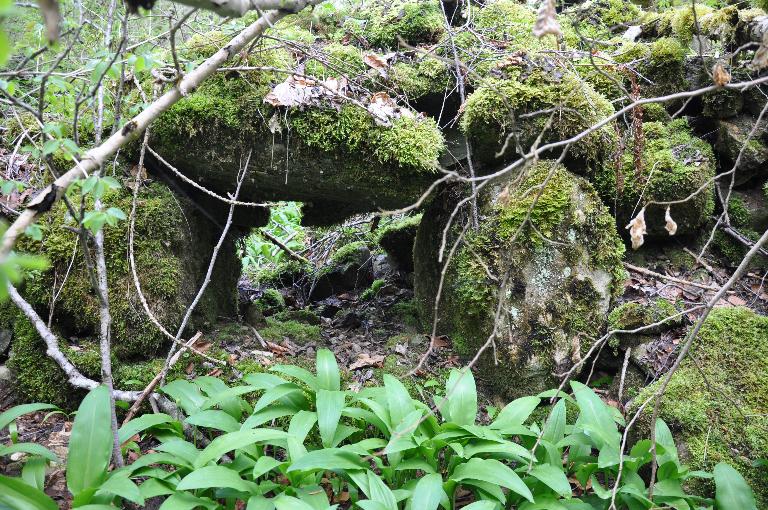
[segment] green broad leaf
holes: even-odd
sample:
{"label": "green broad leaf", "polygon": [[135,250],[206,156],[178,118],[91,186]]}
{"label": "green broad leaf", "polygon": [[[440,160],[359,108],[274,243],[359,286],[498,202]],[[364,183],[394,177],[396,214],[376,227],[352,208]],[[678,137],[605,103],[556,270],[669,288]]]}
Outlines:
{"label": "green broad leaf", "polygon": [[478,408],[477,403],[477,392],[474,378],[471,370],[467,369],[462,370],[452,369],[446,384],[446,397],[447,401],[443,404],[447,409],[449,418],[447,420],[459,425],[471,425],[475,423]]}
{"label": "green broad leaf", "polygon": [[139,489],[142,495],[145,499],[161,496],[166,496],[174,494],[175,490],[166,483],[155,478],[149,478],[140,485]]}
{"label": "green broad leaf", "polygon": [[306,384],[312,391],[316,392],[319,390],[317,377],[312,374],[307,370],[293,365],[275,365],[269,369],[271,371],[283,374],[294,378]]}
{"label": "green broad leaf", "polygon": [[400,462],[395,468],[396,471],[419,470],[429,474],[437,472],[436,471],[435,467],[429,464],[426,460],[422,459],[413,458],[409,458]]}
{"label": "green broad leaf", "polygon": [[526,421],[541,402],[540,398],[533,396],[526,396],[517,399],[509,403],[501,410],[496,418],[490,426],[495,429],[502,429],[508,426],[517,425],[521,425]]}
{"label": "green broad leaf", "polygon": [[[537,497],[536,503],[525,502],[519,506],[519,510],[569,510],[569,508],[560,501],[552,497],[543,496],[545,497]],[[594,508],[590,505],[586,505],[587,510],[594,510]]]}
{"label": "green broad leaf", "polygon": [[658,449],[657,454],[657,462],[660,467],[670,461],[676,464],[678,463],[678,454],[672,433],[666,423],[660,418],[658,418],[655,425],[655,439],[657,445],[661,445],[664,449]]}
{"label": "green broad leaf", "polygon": [[28,226],[25,230],[25,235],[36,241],[41,241],[43,236],[42,229],[39,225],[35,223]]}
{"label": "green broad leaf", "polygon": [[317,392],[316,399],[317,419],[321,440],[324,447],[327,448],[335,446],[334,439],[345,403],[345,392],[341,391],[331,391],[322,389]]}
{"label": "green broad leaf", "polygon": [[268,407],[274,402],[278,400],[285,403],[291,403],[288,405],[295,405],[296,410],[306,407],[306,400],[300,387],[292,383],[285,383],[266,390],[254,406],[253,412],[256,413]]}
{"label": "green broad leaf", "polygon": [[367,466],[358,455],[348,450],[337,448],[327,448],[319,450],[315,450],[307,453],[291,464],[287,471],[289,472],[302,471],[349,470],[354,470],[365,469]]}
{"label": "green broad leaf", "polygon": [[413,490],[410,501],[411,509],[426,510],[436,510],[438,507],[442,498],[446,497],[443,487],[443,482],[442,477],[438,474],[428,474],[420,479]]}
{"label": "green broad leaf", "polygon": [[35,403],[31,403],[29,404],[17,405],[0,414],[0,431],[1,431],[18,418],[23,415],[39,411],[46,410],[57,409],[57,407],[49,404]]}
{"label": "green broad leaf", "polygon": [[53,138],[55,139],[50,139],[46,141],[43,145],[42,152],[43,156],[47,156],[53,154],[58,150],[61,145],[61,140]]}
{"label": "green broad leaf", "polygon": [[113,494],[127,500],[139,505],[144,505],[144,499],[137,485],[129,479],[127,473],[118,473],[116,472],[105,481],[100,487],[96,494],[96,497],[103,493]]}
{"label": "green broad leaf", "polygon": [[32,457],[27,460],[22,469],[21,477],[27,484],[41,491],[45,489],[45,479],[47,463],[46,459],[42,457]]}
{"label": "green broad leaf", "polygon": [[334,355],[329,349],[318,349],[316,357],[317,385],[318,389],[323,389],[331,391],[338,391],[341,389],[340,384],[340,374],[338,365]]}
{"label": "green broad leaf", "polygon": [[288,430],[289,435],[300,443],[303,444],[307,436],[318,419],[317,417],[317,413],[303,410],[295,414],[291,419]]}
{"label": "green broad leaf", "polygon": [[567,477],[563,470],[549,464],[538,464],[531,470],[530,475],[537,479],[553,490],[559,495],[565,497],[570,497],[572,493],[571,487]]}
{"label": "green broad leaf", "polygon": [[49,497],[43,492],[28,485],[22,479],[8,477],[0,475],[0,507],[8,508],[12,510],[58,510],[58,505]]}
{"label": "green broad leaf", "polygon": [[265,474],[279,466],[284,463],[270,456],[263,456],[258,458],[254,466],[252,475],[254,479],[255,479]]}
{"label": "green broad leaf", "polygon": [[135,435],[145,430],[158,425],[166,423],[171,423],[177,420],[168,415],[163,413],[154,413],[152,414],[145,414],[139,417],[133,419],[119,428],[118,433],[118,437],[121,444],[123,444]]}
{"label": "green broad leaf", "polygon": [[381,503],[387,510],[398,510],[396,498],[392,491],[378,475],[369,470],[367,473],[367,490],[366,494],[370,500]]}
{"label": "green broad leaf", "polygon": [[415,433],[418,427],[419,422],[423,415],[423,411],[417,409],[413,411],[402,420],[393,431],[389,441],[385,449],[385,453],[389,455],[399,452],[412,449],[418,446],[414,439]]}
{"label": "green broad leaf", "polygon": [[476,501],[468,505],[463,507],[462,510],[494,510],[498,508],[498,504],[492,501],[486,500],[482,500],[480,501]]}
{"label": "green broad leaf", "polygon": [[714,478],[716,487],[715,496],[715,508],[718,510],[757,510],[755,497],[750,487],[740,473],[730,465],[721,462],[716,465],[714,469]]}
{"label": "green broad leaf", "polygon": [[258,412],[254,413],[249,417],[245,421],[240,428],[243,430],[257,427],[272,420],[292,415],[296,412],[295,406],[280,404],[278,405],[272,405]]}
{"label": "green broad leaf", "polygon": [[554,444],[556,444],[563,439],[565,435],[566,419],[566,401],[561,399],[553,407],[543,428],[542,438]]}
{"label": "green broad leaf", "polygon": [[570,381],[580,412],[577,422],[584,430],[587,435],[596,441],[596,445],[599,449],[606,445],[617,451],[620,445],[621,436],[610,412],[607,405],[589,388],[583,384],[576,381]]}
{"label": "green broad leaf", "polygon": [[216,461],[225,454],[233,450],[258,443],[265,443],[287,439],[289,436],[286,432],[272,429],[248,429],[225,434],[216,438],[198,455],[193,464],[196,469],[206,465],[212,461]]}
{"label": "green broad leaf", "polygon": [[191,425],[219,430],[225,432],[235,432],[241,428],[241,424],[229,414],[220,410],[212,410],[208,409],[197,413],[187,418],[185,422]]}
{"label": "green broad leaf", "polygon": [[415,406],[407,390],[399,380],[389,374],[385,374],[383,378],[386,391],[386,400],[388,408],[391,428],[399,425],[405,418],[416,410]]}
{"label": "green broad leaf", "polygon": [[206,399],[201,393],[198,387],[190,382],[182,379],[176,379],[159,389],[174,400],[184,411],[187,415],[191,415],[201,410],[201,407]]}
{"label": "green broad leaf", "polygon": [[271,500],[277,510],[315,510],[312,506],[305,502],[297,498],[283,494],[281,494]]}
{"label": "green broad leaf", "polygon": [[530,450],[517,443],[510,441],[501,442],[486,440],[475,440],[464,447],[464,458],[470,458],[480,454],[500,454],[517,459],[530,460],[532,456]]}
{"label": "green broad leaf", "polygon": [[0,446],[0,457],[10,455],[16,453],[24,453],[37,456],[42,457],[53,462],[58,462],[57,456],[47,448],[41,445],[34,443],[17,443],[7,446]]}
{"label": "green broad leaf", "polygon": [[484,459],[472,458],[468,462],[458,465],[455,469],[451,478],[456,481],[471,480],[479,480],[505,487],[528,500],[534,502],[533,496],[530,490],[520,478],[512,469],[498,461],[493,459]]}
{"label": "green broad leaf", "polygon": [[85,490],[98,487],[106,477],[108,466],[112,455],[113,439],[111,426],[110,397],[108,388],[104,386],[98,386],[89,392],[83,400],[78,409],[71,431],[66,469],[67,488],[75,496]]}
{"label": "green broad leaf", "polygon": [[182,479],[176,487],[177,490],[187,490],[211,488],[231,488],[243,492],[250,492],[254,486],[242,479],[236,471],[224,466],[204,466],[206,467],[197,468]]}
{"label": "green broad leaf", "polygon": [[174,440],[164,442],[154,448],[157,451],[171,454],[186,462],[191,466],[192,466],[200,453],[200,451],[191,443],[182,439],[172,439]]}
{"label": "green broad leaf", "polygon": [[275,508],[274,504],[271,500],[266,498],[263,496],[252,496],[247,503],[246,510],[274,510]]}
{"label": "green broad leaf", "polygon": [[177,492],[167,499],[166,499],[160,507],[159,510],[186,510],[204,508],[207,510],[216,510],[221,506],[216,502],[208,498],[197,497],[187,492]]}

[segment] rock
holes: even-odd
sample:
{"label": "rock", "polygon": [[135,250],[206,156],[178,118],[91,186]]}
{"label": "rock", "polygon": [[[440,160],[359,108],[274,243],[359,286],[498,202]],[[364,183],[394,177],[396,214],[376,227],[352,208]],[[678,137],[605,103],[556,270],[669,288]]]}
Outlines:
{"label": "rock", "polygon": [[[766,508],[768,504],[768,471],[752,464],[754,460],[768,458],[768,416],[765,411],[765,404],[768,399],[768,318],[741,307],[719,307],[710,313],[692,346],[691,353],[672,376],[664,397],[661,401],[660,416],[675,433],[682,459],[693,470],[710,470],[719,462],[728,462],[743,474],[755,492],[757,499],[757,508]],[[639,393],[627,410],[632,413],[657,390],[661,382],[657,381]],[[713,492],[714,486],[711,480],[695,479],[692,492],[703,495]],[[653,405],[647,407],[639,420],[640,430],[648,431]]]}
{"label": "rock", "polygon": [[12,381],[12,373],[10,369],[5,365],[0,365],[0,387],[7,385]]}
{"label": "rock", "polygon": [[374,279],[385,279],[394,272],[393,264],[387,254],[379,254],[373,256],[372,265],[372,270]]}
{"label": "rock", "polygon": [[12,329],[0,329],[0,355],[4,355],[10,346],[12,338]]}
{"label": "rock", "polygon": [[[450,337],[456,350],[465,357],[472,357],[493,335],[496,348],[488,348],[481,357],[479,374],[491,389],[509,398],[535,393],[558,385],[556,374],[570,369],[591,345],[586,339],[598,337],[612,298],[622,289],[625,273],[620,261],[625,248],[617,234],[614,222],[588,182],[558,165],[530,215],[531,220],[547,241],[527,225],[512,239],[532,203],[534,193],[525,193],[542,182],[554,161],[541,161],[532,167],[527,178],[516,187],[512,180],[500,183],[482,195],[480,203],[483,222],[478,232],[469,231],[464,245],[458,249],[447,273],[438,320],[439,332]],[[436,255],[445,219],[452,209],[441,212],[439,199],[427,209],[417,236],[415,286],[417,299],[423,315],[429,322],[440,270]],[[500,363],[495,366],[494,352]]]}
{"label": "rock", "polygon": [[412,272],[414,268],[413,259],[413,247],[416,234],[422,215],[418,215],[406,218],[394,222],[382,228],[378,235],[378,242],[387,253],[398,269],[405,272]]}
{"label": "rock", "polygon": [[[679,313],[674,304],[664,299],[659,298],[647,303],[631,302],[625,303],[613,309],[608,316],[608,330],[634,330],[642,327],[653,326],[638,333],[622,333],[617,335],[620,347],[624,349],[648,342],[648,335],[658,334],[681,325],[683,321],[683,316],[674,316]],[[675,318],[664,321],[671,317]],[[663,321],[661,324],[656,324]]]}
{"label": "rock", "polygon": [[351,290],[360,290],[369,286],[373,280],[372,260],[370,251],[364,242],[353,242],[339,249],[334,255],[329,263],[318,272],[317,280],[310,294],[311,300],[322,300],[331,295]]}
{"label": "rock", "polygon": [[[749,115],[743,115],[732,119],[719,121],[715,149],[720,157],[724,170],[730,170],[737,159],[750,131],[756,122],[756,118]],[[768,176],[768,148],[765,137],[765,127],[757,129],[743,151],[736,171],[735,184],[740,185],[755,179],[763,179]]]}
{"label": "rock", "polygon": [[[714,187],[709,181],[715,171],[715,162],[711,146],[693,134],[685,119],[680,119],[669,122],[647,122],[643,124],[644,136],[641,169],[635,164],[634,141],[631,137],[621,156],[621,164],[619,169],[614,161],[606,163],[590,177],[601,197],[615,215],[618,228],[622,232],[626,232],[625,227],[640,210],[643,204],[655,201],[660,202],[686,199],[704,186],[702,191],[686,202],[673,205],[670,212],[677,225],[677,236],[693,233],[706,222],[714,209]],[[665,206],[650,205],[645,213],[648,237],[670,238],[669,234],[665,228]]]}

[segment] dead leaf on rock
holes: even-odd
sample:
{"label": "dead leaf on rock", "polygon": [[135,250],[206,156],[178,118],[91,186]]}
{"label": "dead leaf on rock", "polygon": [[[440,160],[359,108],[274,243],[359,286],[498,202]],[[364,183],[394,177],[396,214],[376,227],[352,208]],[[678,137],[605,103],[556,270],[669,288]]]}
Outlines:
{"label": "dead leaf on rock", "polygon": [[389,66],[388,62],[391,58],[395,56],[395,53],[389,53],[381,56],[371,53],[363,56],[363,62],[370,67],[378,71],[381,76],[386,78],[387,74],[386,70]]}
{"label": "dead leaf on rock", "polygon": [[360,353],[356,361],[352,363],[349,367],[350,370],[357,370],[362,368],[373,367],[382,367],[384,362],[385,356],[381,355],[374,355],[372,356],[366,353]]}

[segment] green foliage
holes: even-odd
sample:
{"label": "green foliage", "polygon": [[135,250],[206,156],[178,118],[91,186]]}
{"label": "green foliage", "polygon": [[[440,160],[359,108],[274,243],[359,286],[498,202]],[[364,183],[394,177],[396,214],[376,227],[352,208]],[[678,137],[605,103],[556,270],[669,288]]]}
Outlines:
{"label": "green foliage", "polygon": [[305,233],[301,225],[301,205],[296,202],[285,202],[271,209],[269,224],[253,232],[242,240],[240,250],[244,271],[255,272],[267,267],[274,267],[288,257],[283,249],[273,243],[259,232],[264,230],[281,241],[285,246],[294,251],[302,251],[305,247],[304,243]]}
{"label": "green foliage", "polygon": [[371,283],[370,287],[363,292],[360,296],[360,299],[364,301],[370,300],[377,296],[380,290],[386,285],[386,281],[382,279],[376,279]]}
{"label": "green foliage", "polygon": [[[459,489],[470,492],[473,502],[464,509],[487,510],[510,507],[522,509],[607,508],[612,497],[611,483],[622,470],[616,493],[617,509],[648,509],[674,503],[679,509],[714,505],[723,509],[756,509],[751,490],[739,473],[725,464],[716,465],[714,475],[691,471],[682,463],[668,427],[661,419],[656,425],[658,470],[653,499],[648,500],[646,480],[639,474],[651,461],[651,441],[641,440],[620,458],[622,417],[587,387],[572,381],[573,396],[560,394],[547,417],[540,421],[531,417],[546,395],[522,397],[506,405],[489,425],[477,424],[478,404],[474,378],[470,370],[452,370],[444,389],[434,396],[435,412],[428,403],[414,399],[399,379],[385,374],[383,386],[368,387],[357,393],[341,389],[339,368],[331,351],[319,350],[315,373],[296,366],[276,365],[269,372],[246,374],[242,385],[229,387],[216,378],[201,377],[193,381],[174,380],[160,390],[177,402],[187,416],[184,421],[211,439],[203,449],[185,440],[180,422],[162,413],[142,415],[121,426],[118,438],[129,448],[135,435],[153,442],[152,453],[140,455],[128,466],[110,472],[107,466],[112,447],[106,388],[95,388],[83,402],[75,420],[69,451],[67,481],[75,506],[141,504],[154,495],[167,497],[161,508],[191,508],[199,505],[213,510],[238,508],[327,509],[342,497],[363,510],[393,510],[413,508],[454,510]],[[54,509],[46,496],[26,478],[0,477],[0,502],[15,510]],[[717,490],[714,500],[685,492],[682,484],[697,477],[714,477]],[[579,414],[573,423],[566,420],[566,402]],[[576,480],[584,490],[574,494],[569,480]],[[11,411],[17,416],[34,408]]]}

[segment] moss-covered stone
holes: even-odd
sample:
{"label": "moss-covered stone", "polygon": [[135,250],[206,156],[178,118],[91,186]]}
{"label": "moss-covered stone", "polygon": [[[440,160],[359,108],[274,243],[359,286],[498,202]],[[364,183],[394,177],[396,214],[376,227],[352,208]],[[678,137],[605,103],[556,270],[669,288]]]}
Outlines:
{"label": "moss-covered stone", "polygon": [[[287,79],[284,74],[259,70],[216,74],[195,91],[171,107],[153,126],[151,144],[162,156],[190,177],[198,180],[217,193],[225,195],[234,189],[237,173],[245,157],[250,154],[250,172],[243,185],[240,198],[251,201],[291,199],[306,202],[305,221],[318,224],[332,223],[357,212],[401,207],[417,198],[431,179],[444,144],[441,133],[432,119],[404,115],[392,121],[390,126],[379,125],[367,110],[352,102],[325,100],[301,107],[276,108],[263,101],[276,84]],[[336,42],[318,41],[318,57],[307,60],[304,72],[319,78],[343,75],[352,78],[365,71],[361,48]],[[296,54],[283,47],[261,40],[244,58],[243,65],[281,69],[294,69],[301,65]],[[278,24],[277,35],[306,44],[317,38],[299,27],[288,30]],[[426,60],[421,64],[415,64],[416,74],[425,73],[423,79],[432,79],[438,70]],[[362,77],[374,92],[385,84]],[[241,214],[235,221],[247,224],[250,217]]]}
{"label": "moss-covered stone", "polygon": [[[475,146],[474,154],[481,162],[490,164],[499,160],[497,154],[507,141],[506,151],[502,157],[508,159],[514,157],[516,153],[527,153],[539,134],[543,131],[542,144],[570,138],[614,113],[612,104],[576,75],[560,70],[548,72],[536,67],[529,73],[518,67],[508,69],[507,79],[489,79],[468,98],[462,119],[462,128]],[[615,144],[615,129],[609,124],[586,136],[572,145],[568,154],[582,163],[594,164],[608,157]]]}
{"label": "moss-covered stone", "polygon": [[254,305],[265,315],[272,315],[283,310],[285,307],[285,301],[282,295],[278,290],[270,288],[271,289],[265,289],[259,297],[254,300]]}
{"label": "moss-covered stone", "polygon": [[[653,300],[648,303],[628,302],[621,305],[612,310],[608,317],[608,327],[612,330],[631,330],[650,325],[671,317],[678,313],[675,305],[666,299],[659,298]],[[683,319],[679,317],[666,322],[669,326],[680,325]],[[659,329],[645,330],[649,333],[659,331]]]}
{"label": "moss-covered stone", "polygon": [[308,324],[294,320],[281,321],[271,317],[266,319],[268,326],[260,330],[261,336],[266,340],[276,343],[280,343],[286,338],[295,343],[302,345],[311,342],[316,342],[320,340],[321,336],[321,331],[319,325]]}
{"label": "moss-covered stone", "polygon": [[[689,200],[671,207],[671,215],[678,226],[677,235],[691,234],[706,221],[714,209],[713,184],[707,182],[714,176],[715,164],[711,147],[692,133],[683,118],[670,123],[648,122],[643,125],[644,136],[641,168],[636,168],[634,151],[631,139],[621,158],[621,168],[617,170],[614,163],[605,164],[594,176],[593,181],[602,198],[613,209],[619,227],[623,228],[646,203],[682,200],[703,187],[702,191]],[[649,206],[645,214],[648,236],[668,236],[664,220],[665,208],[660,206]]]}
{"label": "moss-covered stone", "polygon": [[444,17],[439,2],[435,0],[428,0],[415,2],[411,1],[396,0],[389,2],[380,1],[368,4],[365,10],[359,13],[363,19],[350,19],[343,27],[355,34],[365,38],[373,47],[382,48],[398,48],[400,38],[412,45],[435,42],[443,32],[445,24]]}
{"label": "moss-covered stone", "polygon": [[419,214],[414,216],[410,216],[397,221],[393,221],[381,229],[377,234],[379,244],[387,253],[396,266],[401,269],[409,272],[413,271],[413,247],[415,238],[422,215]]}
{"label": "moss-covered stone", "polygon": [[[152,312],[165,327],[175,331],[184,312],[196,293],[202,276],[207,268],[213,246],[219,237],[212,232],[207,220],[185,200],[175,196],[164,185],[152,184],[140,192],[135,227],[135,257],[139,281]],[[100,379],[97,343],[99,324],[99,304],[93,289],[76,235],[69,229],[75,226],[61,204],[41,220],[42,240],[23,239],[19,244],[19,250],[44,254],[52,266],[46,271],[28,275],[21,292],[44,318],[50,313],[52,294],[56,294],[52,327],[62,340],[62,349],[86,375]],[[147,317],[134,285],[128,262],[128,221],[122,221],[116,227],[104,226],[105,248],[112,322],[111,334],[116,369],[123,363],[150,358],[164,351],[166,339]],[[15,372],[20,396],[25,399],[68,404],[75,395],[64,381],[64,375],[46,355],[43,341],[25,320],[17,320],[10,362]],[[228,240],[222,249],[210,286],[196,309],[190,328],[200,328],[215,321],[218,315],[235,315],[237,271],[232,271],[235,254],[233,243]],[[133,194],[127,188],[107,194],[103,200],[106,207],[117,207],[129,213]],[[53,384],[44,384],[46,378]]]}
{"label": "moss-covered stone", "polygon": [[[722,461],[730,463],[746,477],[756,494],[759,509],[768,505],[768,470],[753,465],[754,460],[768,458],[768,417],[765,406],[768,401],[768,319],[745,308],[715,308],[706,321],[694,343],[691,353],[671,379],[661,405],[661,418],[667,422],[679,444],[684,460],[694,469],[711,470],[715,464]],[[635,407],[652,395],[658,388],[658,382],[643,390],[635,399]],[[696,493],[712,493],[714,488],[712,482],[700,479]],[[644,416],[647,425],[653,406],[648,406]]]}
{"label": "moss-covered stone", "polygon": [[384,286],[386,285],[386,281],[382,279],[375,279],[371,284],[369,288],[364,291],[360,296],[360,299],[364,301],[370,300],[376,297]]}
{"label": "moss-covered stone", "polygon": [[[625,274],[621,264],[624,248],[617,235],[615,225],[589,183],[550,161],[542,161],[531,168],[527,178],[515,185],[511,180],[497,186],[481,200],[485,220],[478,232],[469,232],[464,245],[458,249],[447,273],[439,319],[440,330],[450,335],[455,349],[465,356],[472,356],[491,338],[495,338],[495,351],[500,363],[495,367],[492,349],[487,349],[480,362],[487,368],[478,372],[494,390],[511,397],[538,392],[556,383],[553,375],[571,367],[589,344],[587,338],[599,335],[611,299],[621,289]],[[417,265],[416,292],[426,316],[431,317],[430,308],[435,295],[427,293],[436,284],[419,281],[435,277]],[[421,230],[432,227],[441,232],[441,225],[432,225],[427,210],[418,236],[429,239]],[[536,188],[546,181],[535,205]],[[531,207],[530,222],[520,228]],[[431,248],[438,251],[439,243]]]}

